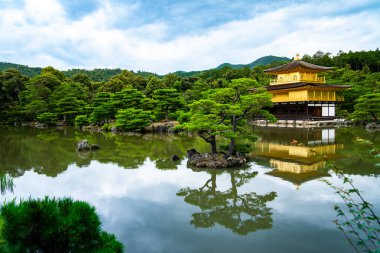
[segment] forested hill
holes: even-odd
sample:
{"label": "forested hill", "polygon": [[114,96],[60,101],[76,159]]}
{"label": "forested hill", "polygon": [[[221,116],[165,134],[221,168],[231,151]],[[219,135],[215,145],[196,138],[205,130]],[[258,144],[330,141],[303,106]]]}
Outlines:
{"label": "forested hill", "polygon": [[31,67],[24,65],[17,64],[5,62],[0,62],[0,71],[13,68],[18,70],[19,71],[24,75],[29,77],[33,77],[38,75],[42,73],[41,72],[42,68],[38,67]]}
{"label": "forested hill", "polygon": [[217,69],[222,68],[226,66],[230,67],[234,69],[237,69],[246,67],[253,68],[260,65],[264,65],[263,66],[271,64],[274,62],[287,62],[291,60],[291,59],[286,57],[270,56],[264,56],[248,64],[238,64],[224,63],[218,66]]}
{"label": "forested hill", "polygon": [[188,71],[190,72],[182,71],[177,71],[173,73],[177,75],[177,76],[182,77],[192,77],[199,76],[205,73],[205,72],[209,72],[215,70],[219,70],[224,68],[241,69],[248,67],[250,69],[251,69],[257,66],[266,66],[271,64],[275,64],[287,62],[291,60],[290,58],[284,57],[273,56],[269,55],[271,56],[265,56],[258,59],[248,64],[237,64],[225,63],[221,64],[215,68],[207,70],[197,71]]}
{"label": "forested hill", "polygon": [[[91,70],[81,69],[71,69],[64,71],[62,71],[66,77],[71,78],[77,74],[84,74],[88,76],[92,82],[104,82],[109,80],[113,76],[121,73],[122,69],[118,68],[112,69],[105,68],[103,69],[95,69]],[[290,59],[285,57],[269,56],[265,56],[256,60],[249,64],[240,64],[236,65],[228,63],[221,64],[214,69],[220,69],[227,66],[236,69],[247,67],[252,68],[256,66],[263,65],[263,66],[277,62],[289,61]],[[42,68],[38,67],[31,67],[24,65],[16,64],[12,63],[0,62],[0,71],[7,69],[14,68],[18,70],[23,74],[29,77],[33,77],[41,74]],[[173,73],[180,77],[192,77],[197,76],[208,70],[203,70],[199,71],[178,71]],[[157,74],[149,72],[142,71],[138,71],[136,74],[143,77],[158,76]]]}

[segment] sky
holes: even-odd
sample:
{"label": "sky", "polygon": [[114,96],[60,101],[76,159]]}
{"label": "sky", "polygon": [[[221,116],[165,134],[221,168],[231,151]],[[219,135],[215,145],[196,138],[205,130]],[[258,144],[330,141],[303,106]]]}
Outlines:
{"label": "sky", "polygon": [[336,54],[340,51],[348,51],[375,50],[380,47],[380,0],[318,0],[314,1],[260,0],[106,0],[0,0],[0,61],[16,63],[36,67],[52,66],[61,70],[76,68],[119,68],[137,71],[140,70],[163,74],[180,70],[186,71],[210,69],[226,62],[237,64],[247,64],[263,56],[269,55],[293,57],[298,53],[311,55],[319,50]]}

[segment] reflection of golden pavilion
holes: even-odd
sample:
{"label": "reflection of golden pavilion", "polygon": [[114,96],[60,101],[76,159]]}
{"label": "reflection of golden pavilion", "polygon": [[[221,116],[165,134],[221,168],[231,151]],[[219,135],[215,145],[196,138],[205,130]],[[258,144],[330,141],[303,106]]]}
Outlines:
{"label": "reflection of golden pavilion", "polygon": [[[273,176],[280,177],[297,185],[307,181],[326,176],[329,174],[324,169],[326,164],[326,160],[334,160],[337,156],[337,150],[342,149],[344,144],[335,144],[335,129],[306,129],[294,131],[288,129],[272,128],[268,130],[263,129],[258,135],[263,139],[255,143],[255,150],[253,153],[254,156],[267,158],[270,165],[274,170],[267,173]],[[277,136],[278,138],[273,138]]]}

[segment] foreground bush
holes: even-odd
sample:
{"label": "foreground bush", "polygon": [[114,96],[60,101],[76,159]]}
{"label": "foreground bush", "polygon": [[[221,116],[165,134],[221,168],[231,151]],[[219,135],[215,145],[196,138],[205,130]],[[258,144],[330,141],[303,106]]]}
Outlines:
{"label": "foreground bush", "polygon": [[72,252],[122,252],[123,248],[122,244],[116,240],[115,236],[102,231],[100,227],[101,223],[94,207],[85,202],[79,201],[74,201],[70,198],[58,199],[45,197],[45,199],[31,199],[19,202],[13,201],[5,204],[1,207],[2,229],[1,227],[2,238],[5,242],[0,247],[1,252],[55,252],[59,253]]}

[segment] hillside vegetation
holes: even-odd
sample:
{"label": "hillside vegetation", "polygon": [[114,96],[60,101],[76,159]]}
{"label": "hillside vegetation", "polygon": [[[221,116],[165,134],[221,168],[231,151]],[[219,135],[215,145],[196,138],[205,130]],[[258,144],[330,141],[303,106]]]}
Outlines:
{"label": "hillside vegetation", "polygon": [[[286,58],[267,56],[246,65],[238,65],[224,64],[214,69],[192,72],[181,72],[171,73],[161,76],[146,72],[136,72],[118,69],[100,69],[88,70],[74,69],[66,71],[60,71],[52,67],[36,68],[8,63],[0,63],[0,121],[4,123],[10,123],[30,121],[38,121],[53,125],[59,120],[67,124],[88,124],[106,125],[114,121],[123,129],[134,130],[153,121],[170,120],[188,121],[190,117],[188,113],[194,103],[212,97],[214,92],[226,92],[220,99],[224,99],[229,96],[228,89],[236,88],[237,80],[242,79],[252,87],[259,88],[268,85],[269,77],[263,73],[265,69],[283,64]],[[345,117],[360,121],[377,121],[379,116],[380,53],[378,49],[374,51],[350,52],[346,53],[342,52],[333,56],[329,53],[317,52],[312,56],[304,55],[303,60],[315,64],[334,67],[326,75],[328,83],[351,85],[352,88],[343,92],[345,102],[338,105],[338,114]],[[132,125],[130,121],[136,121]]]}

